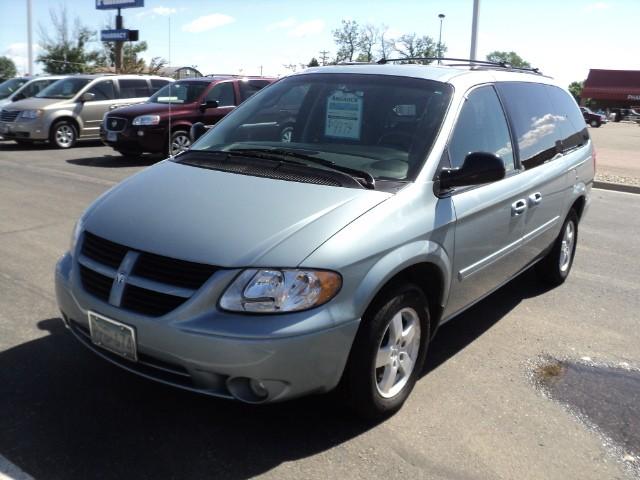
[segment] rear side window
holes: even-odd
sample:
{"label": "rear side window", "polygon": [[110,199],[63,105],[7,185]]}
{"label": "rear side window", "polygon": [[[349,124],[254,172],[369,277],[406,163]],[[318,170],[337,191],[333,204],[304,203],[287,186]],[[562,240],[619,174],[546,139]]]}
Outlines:
{"label": "rear side window", "polygon": [[146,80],[142,79],[119,79],[120,91],[120,98],[137,98],[148,97],[150,96],[149,87]]}
{"label": "rear side window", "polygon": [[114,85],[112,80],[105,80],[97,83],[91,87],[88,91],[88,93],[94,93],[95,97],[94,101],[106,100],[110,100],[115,98]]}
{"label": "rear side window", "polygon": [[169,83],[171,82],[168,80],[155,79],[151,79],[151,92],[152,94],[156,92]]}
{"label": "rear side window", "polygon": [[249,80],[247,81],[242,81],[238,82],[240,93],[240,102],[242,102],[269,84],[269,82],[265,80]]}
{"label": "rear side window", "polygon": [[[559,119],[561,148],[562,152],[566,152],[574,149],[586,144],[589,138],[583,115],[572,97],[566,92],[560,88],[548,85],[545,88],[550,98],[554,111],[554,115]],[[587,109],[590,114],[592,112]]]}
{"label": "rear side window", "polygon": [[231,106],[235,106],[235,98],[233,86],[233,82],[223,82],[225,83],[220,83],[214,86],[208,94],[207,93],[206,101],[217,101],[219,107]]}
{"label": "rear side window", "polygon": [[522,165],[527,169],[536,167],[552,159],[561,151],[562,125],[567,119],[560,115],[553,106],[545,85],[541,84],[518,82],[498,83],[498,88],[505,101],[506,107],[513,124]]}
{"label": "rear side window", "polygon": [[473,152],[486,152],[493,153],[500,157],[503,161],[507,172],[514,170],[514,161],[513,150],[506,119],[502,107],[494,89],[490,85],[473,90],[469,95],[463,106],[449,145],[449,155],[452,167],[461,167],[466,156]]}

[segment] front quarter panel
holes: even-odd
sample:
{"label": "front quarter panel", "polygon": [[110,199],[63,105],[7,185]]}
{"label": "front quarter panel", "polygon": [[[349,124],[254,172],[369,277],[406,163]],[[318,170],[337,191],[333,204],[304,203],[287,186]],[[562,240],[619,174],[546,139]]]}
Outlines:
{"label": "front quarter panel", "polygon": [[441,271],[444,281],[443,295],[437,301],[442,305],[446,300],[450,283],[451,262],[450,253],[453,247],[455,218],[452,202],[447,198],[439,199],[433,195],[432,182],[422,184],[413,184],[360,217],[329,239],[302,262],[301,267],[324,268],[340,272],[343,277],[343,287],[340,295],[329,304],[330,308],[340,309],[339,319],[360,318],[370,303],[383,286],[398,273],[413,265],[426,262],[434,264]]}

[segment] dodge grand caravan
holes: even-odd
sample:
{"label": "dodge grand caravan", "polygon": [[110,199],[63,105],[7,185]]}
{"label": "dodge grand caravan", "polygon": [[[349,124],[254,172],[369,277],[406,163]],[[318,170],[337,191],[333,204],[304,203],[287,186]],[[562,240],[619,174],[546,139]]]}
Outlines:
{"label": "dodge grand caravan", "polygon": [[105,114],[110,110],[126,105],[143,102],[155,91],[173,80],[168,78],[138,75],[74,75],[57,81],[39,92],[34,97],[22,100],[6,106],[0,111],[0,133],[3,137],[23,144],[35,141],[47,141],[59,148],[69,148],[74,146],[78,138],[98,138],[100,125]]}
{"label": "dodge grand caravan", "polygon": [[[541,74],[496,66],[457,67],[389,64],[319,67],[286,77],[250,98],[194,143],[190,150],[132,176],[96,200],[77,221],[69,250],[56,265],[56,295],[66,326],[81,343],[114,364],[148,378],[193,391],[253,403],[272,402],[340,388],[346,400],[359,413],[373,418],[399,410],[420,376],[428,347],[438,327],[533,265],[542,280],[559,286],[572,268],[580,221],[588,208],[596,158],[580,110],[568,92]],[[277,105],[285,95],[299,99],[289,138],[284,140],[272,126],[277,122]]]}

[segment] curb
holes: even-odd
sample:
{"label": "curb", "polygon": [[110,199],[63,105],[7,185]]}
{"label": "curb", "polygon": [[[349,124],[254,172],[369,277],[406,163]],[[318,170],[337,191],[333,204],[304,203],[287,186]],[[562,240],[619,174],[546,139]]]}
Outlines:
{"label": "curb", "polygon": [[610,190],[622,192],[640,194],[640,186],[634,185],[622,184],[607,182],[598,181],[594,181],[593,188],[596,188],[606,190]]}

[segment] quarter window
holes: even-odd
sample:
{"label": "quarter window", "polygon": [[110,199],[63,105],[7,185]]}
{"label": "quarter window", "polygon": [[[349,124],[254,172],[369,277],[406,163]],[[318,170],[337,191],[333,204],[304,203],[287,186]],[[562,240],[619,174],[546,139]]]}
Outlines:
{"label": "quarter window", "polygon": [[461,167],[466,156],[473,152],[487,152],[495,154],[503,160],[507,172],[514,170],[514,155],[508,127],[502,107],[493,87],[485,86],[472,91],[462,108],[452,137],[449,146],[449,157],[453,168]]}
{"label": "quarter window", "polygon": [[562,152],[566,152],[574,149],[586,144],[589,138],[584,117],[571,96],[566,92],[560,88],[548,85],[545,88],[550,98],[556,118],[560,118],[560,139]]}
{"label": "quarter window", "polygon": [[232,82],[226,82],[215,85],[207,95],[206,100],[209,101],[217,101],[219,107],[231,106],[235,106],[235,98],[233,86]]}
{"label": "quarter window", "polygon": [[142,79],[119,79],[120,93],[120,98],[141,98],[150,96],[149,87],[146,80]]}
{"label": "quarter window", "polygon": [[112,80],[106,80],[98,83],[91,87],[88,91],[88,93],[94,93],[95,97],[94,101],[106,100],[110,100],[115,98],[114,86]]}

